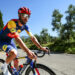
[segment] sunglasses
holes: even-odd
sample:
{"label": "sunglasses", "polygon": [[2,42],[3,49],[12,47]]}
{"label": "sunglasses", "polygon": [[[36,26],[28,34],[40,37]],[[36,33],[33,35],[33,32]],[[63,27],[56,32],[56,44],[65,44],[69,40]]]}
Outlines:
{"label": "sunglasses", "polygon": [[29,17],[27,18],[31,17],[27,14],[21,14],[24,18]]}

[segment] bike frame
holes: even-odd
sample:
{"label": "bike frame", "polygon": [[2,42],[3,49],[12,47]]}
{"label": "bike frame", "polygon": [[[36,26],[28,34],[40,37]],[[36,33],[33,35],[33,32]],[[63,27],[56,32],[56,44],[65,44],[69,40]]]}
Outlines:
{"label": "bike frame", "polygon": [[[20,72],[18,70],[18,75],[22,75],[22,74],[29,64],[31,66],[33,74],[34,75],[40,75],[38,70],[37,67],[34,71],[34,66],[35,62],[29,58],[27,57],[29,56],[24,56],[26,57],[19,57],[16,59],[22,59],[26,58],[27,59],[25,63],[24,65],[23,63],[23,67]],[[36,71],[36,72],[35,73],[35,71]],[[36,73],[37,73],[38,74],[36,74]]]}

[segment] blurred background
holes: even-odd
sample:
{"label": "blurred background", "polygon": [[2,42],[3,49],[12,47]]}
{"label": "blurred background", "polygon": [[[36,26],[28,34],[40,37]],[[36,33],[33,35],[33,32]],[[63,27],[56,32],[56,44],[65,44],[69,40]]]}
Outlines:
{"label": "blurred background", "polygon": [[[52,52],[59,53],[64,53],[75,54],[75,0],[61,0],[63,1],[59,0],[0,0],[0,30],[4,27],[9,20],[13,19],[17,19],[18,17],[18,10],[19,8],[24,6],[29,8],[30,9],[32,14],[31,15],[29,20],[27,24],[31,31],[36,37],[41,44],[42,46],[46,46],[50,48]],[[24,42],[28,47],[28,48],[33,49],[38,49],[31,41],[29,36],[27,35],[25,31],[23,31],[20,35],[20,36]],[[18,48],[19,48],[18,44],[16,44]]]}

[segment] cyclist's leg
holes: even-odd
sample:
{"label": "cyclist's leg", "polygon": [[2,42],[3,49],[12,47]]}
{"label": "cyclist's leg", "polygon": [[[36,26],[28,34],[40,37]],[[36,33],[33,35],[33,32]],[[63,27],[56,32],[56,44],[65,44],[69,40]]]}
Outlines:
{"label": "cyclist's leg", "polygon": [[19,67],[19,62],[17,58],[16,58],[12,61],[14,61],[14,66],[18,71]]}
{"label": "cyclist's leg", "polygon": [[[19,62],[17,58],[18,57],[18,53],[16,57],[13,61],[14,61],[14,66],[18,71],[19,66]],[[17,51],[17,48],[13,40],[12,39],[11,44]]]}
{"label": "cyclist's leg", "polygon": [[11,47],[13,46],[8,43],[3,42],[0,44],[0,48],[4,50],[5,52],[9,53],[9,56],[7,57],[5,62],[3,66],[3,73],[5,74],[7,70],[7,65],[16,57],[17,53],[16,49],[13,47]]}
{"label": "cyclist's leg", "polygon": [[11,49],[7,58],[6,59],[6,63],[9,64],[15,57],[16,59],[17,53],[18,52],[14,49]]}

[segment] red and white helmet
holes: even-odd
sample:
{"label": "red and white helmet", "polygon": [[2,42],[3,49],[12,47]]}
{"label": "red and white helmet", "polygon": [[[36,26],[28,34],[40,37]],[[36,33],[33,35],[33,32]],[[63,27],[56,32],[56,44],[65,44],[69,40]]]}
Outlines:
{"label": "red and white helmet", "polygon": [[30,15],[31,15],[31,11],[28,9],[30,8],[22,7],[20,9],[19,7],[18,14],[24,13]]}

